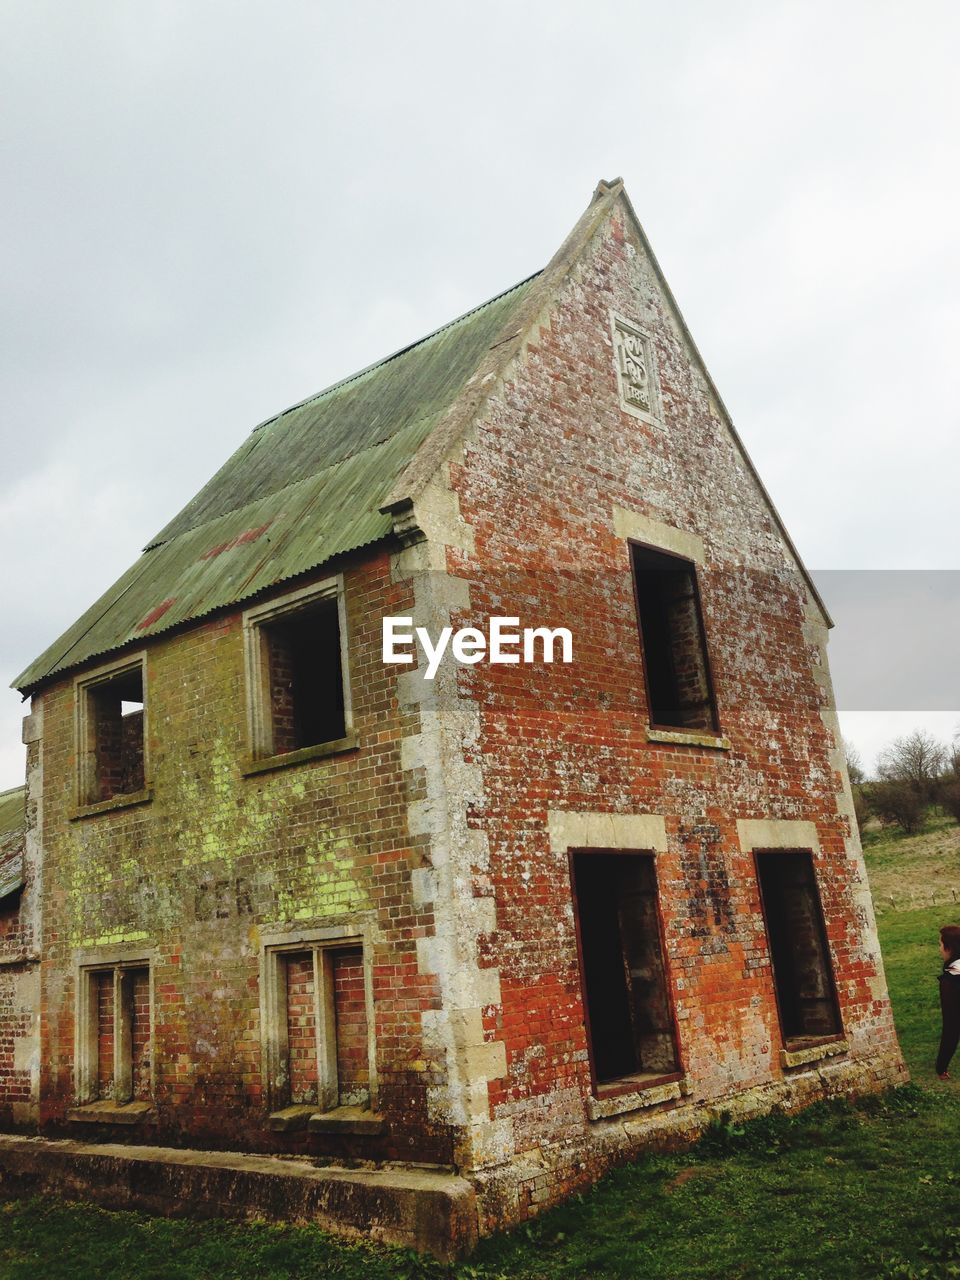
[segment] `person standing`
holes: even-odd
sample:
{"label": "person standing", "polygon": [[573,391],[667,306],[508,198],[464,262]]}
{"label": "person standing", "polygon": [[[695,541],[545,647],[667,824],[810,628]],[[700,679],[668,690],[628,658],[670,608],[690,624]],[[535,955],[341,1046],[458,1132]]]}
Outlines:
{"label": "person standing", "polygon": [[960,926],[949,925],[940,928],[940,950],[944,963],[940,979],[940,999],[942,1015],[942,1032],[935,1068],[940,1080],[950,1079],[948,1067],[960,1040]]}

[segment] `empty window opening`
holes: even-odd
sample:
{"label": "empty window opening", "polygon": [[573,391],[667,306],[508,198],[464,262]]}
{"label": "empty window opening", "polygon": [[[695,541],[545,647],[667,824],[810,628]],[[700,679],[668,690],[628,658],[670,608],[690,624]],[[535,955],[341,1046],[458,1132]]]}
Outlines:
{"label": "empty window opening", "polygon": [[369,1029],[363,951],[359,944],[341,947],[319,946],[306,950],[281,951],[277,957],[282,1013],[279,1105],[303,1104],[329,1110],[342,1105],[369,1109],[371,1103]]}
{"label": "empty window opening", "polygon": [[658,908],[654,857],[648,854],[592,853],[574,853],[572,860],[581,966],[593,1073],[598,1086],[631,1077],[659,1076],[680,1071],[672,1010],[669,997]]}
{"label": "empty window opening", "polygon": [[280,754],[343,738],[346,733],[345,708],[338,601],[334,598],[315,605],[305,612],[300,612],[263,626],[267,652],[272,740],[272,754]]}
{"label": "empty window opening", "polygon": [[81,1062],[82,1083],[79,1091],[85,1101],[112,1101],[120,1104],[149,1098],[151,1073],[150,995],[148,967],[124,965],[85,971],[82,979],[86,987],[88,1031],[86,1041],[85,1061]]}
{"label": "empty window opening", "polygon": [[782,1032],[788,1047],[801,1048],[805,1042],[837,1037],[842,1031],[812,855],[804,851],[758,853],[757,866]]}
{"label": "empty window opening", "polygon": [[675,556],[634,545],[631,550],[651,724],[662,727],[717,732],[717,720],[694,564]]}
{"label": "empty window opening", "polygon": [[81,695],[85,698],[84,717],[86,723],[88,768],[82,800],[87,803],[94,803],[117,796],[141,791],[144,787],[144,698],[142,665],[84,687]]}

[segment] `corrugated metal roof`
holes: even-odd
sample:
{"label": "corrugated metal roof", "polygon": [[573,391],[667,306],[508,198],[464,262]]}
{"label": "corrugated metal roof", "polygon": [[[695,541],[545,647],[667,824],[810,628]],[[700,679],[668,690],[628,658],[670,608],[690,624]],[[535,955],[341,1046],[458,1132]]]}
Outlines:
{"label": "corrugated metal roof", "polygon": [[0,793],[0,839],[22,830],[25,824],[25,787],[21,786]]}
{"label": "corrugated metal roof", "polygon": [[242,600],[342,554],[386,537],[392,520],[379,511],[394,482],[428,434],[458,396],[483,355],[500,336],[534,277],[520,284],[401,351],[259,425],[201,492],[151,541],[138,561],[13,683],[25,692],[54,674]]}
{"label": "corrugated metal roof", "polygon": [[0,793],[0,900],[21,889],[24,881],[23,870],[23,856],[25,829],[25,787],[19,787]]}

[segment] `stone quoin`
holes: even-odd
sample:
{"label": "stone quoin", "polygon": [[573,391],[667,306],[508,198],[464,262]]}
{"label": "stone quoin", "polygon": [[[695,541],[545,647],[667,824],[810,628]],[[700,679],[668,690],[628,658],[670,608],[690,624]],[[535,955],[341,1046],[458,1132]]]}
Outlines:
{"label": "stone quoin", "polygon": [[[619,180],[604,183],[547,268],[419,342],[263,423],[106,594],[15,681],[28,697],[26,790],[0,795],[0,1124],[0,1170],[12,1185],[66,1187],[114,1203],[301,1217],[454,1256],[483,1234],[527,1219],[648,1145],[691,1141],[720,1111],[742,1116],[904,1082],[826,661],[830,619],[723,406]],[[472,662],[493,617],[573,634],[569,661]],[[466,631],[465,660],[430,662],[415,629],[434,639]],[[385,618],[405,620],[408,662],[384,662]]]}

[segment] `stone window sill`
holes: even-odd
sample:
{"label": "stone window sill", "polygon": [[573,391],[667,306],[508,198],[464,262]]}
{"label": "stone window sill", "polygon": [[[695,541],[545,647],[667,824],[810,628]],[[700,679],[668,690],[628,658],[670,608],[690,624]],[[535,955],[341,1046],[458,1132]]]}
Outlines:
{"label": "stone window sill", "polygon": [[646,731],[646,737],[648,742],[702,747],[719,750],[731,750],[732,744],[727,737],[715,734],[648,727]]}
{"label": "stone window sill", "polygon": [[686,1091],[686,1082],[682,1075],[660,1075],[628,1077],[611,1085],[599,1087],[598,1096],[587,1097],[587,1112],[589,1120],[594,1121],[604,1119],[680,1099]]}
{"label": "stone window sill", "polygon": [[99,1101],[74,1108],[68,1111],[67,1117],[70,1122],[79,1123],[109,1124],[130,1126],[137,1124],[152,1114],[152,1104],[145,1101],[137,1101],[121,1104],[108,1101]]}
{"label": "stone window sill", "polygon": [[40,963],[40,953],[23,947],[0,955],[0,967],[9,967],[29,964]]}
{"label": "stone window sill", "polygon": [[244,764],[241,771],[244,776],[251,776],[284,768],[315,760],[337,755],[357,749],[358,741],[356,733],[352,732],[339,739],[314,745],[289,752],[256,759],[248,759]]}
{"label": "stone window sill", "polygon": [[74,821],[147,803],[153,800],[153,787],[147,787],[139,791],[116,795],[106,800],[91,804],[77,806],[69,815],[71,821]]}
{"label": "stone window sill", "polygon": [[800,1042],[790,1042],[780,1051],[780,1060],[782,1068],[787,1069],[806,1065],[849,1052],[849,1043],[844,1039],[832,1039],[812,1044],[804,1044]]}
{"label": "stone window sill", "polygon": [[316,1106],[299,1104],[284,1108],[270,1115],[268,1119],[268,1127],[275,1132],[292,1132],[306,1130],[313,1133],[348,1136],[377,1136],[386,1131],[386,1125],[382,1117],[371,1111],[358,1107],[343,1106],[324,1112],[317,1111]]}

